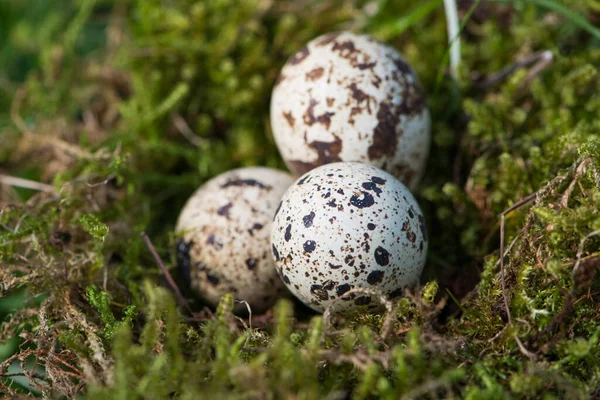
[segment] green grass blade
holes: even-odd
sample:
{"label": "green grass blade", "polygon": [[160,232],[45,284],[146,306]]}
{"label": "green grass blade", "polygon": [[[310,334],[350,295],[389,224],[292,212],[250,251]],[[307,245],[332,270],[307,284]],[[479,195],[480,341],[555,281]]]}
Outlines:
{"label": "green grass blade", "polygon": [[404,16],[387,23],[381,24],[370,32],[374,37],[385,41],[401,34],[409,28],[419,22],[441,6],[444,0],[429,0],[413,8]]}
{"label": "green grass blade", "polygon": [[515,1],[495,0],[500,2],[507,3],[512,2],[516,4],[521,3],[527,3],[536,5],[542,7],[560,14],[576,25],[580,28],[586,31],[596,38],[600,40],[600,29],[596,27],[591,23],[582,15],[572,10],[567,7],[552,0],[521,0]]}

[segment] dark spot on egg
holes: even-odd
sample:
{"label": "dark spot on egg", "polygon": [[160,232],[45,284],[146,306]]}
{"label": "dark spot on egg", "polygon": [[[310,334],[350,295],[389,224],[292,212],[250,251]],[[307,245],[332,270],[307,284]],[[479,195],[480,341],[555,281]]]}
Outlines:
{"label": "dark spot on egg", "polygon": [[378,122],[373,132],[373,141],[368,150],[368,155],[370,160],[379,159],[385,156],[393,156],[396,151],[398,138],[396,132],[396,128],[399,122],[399,115],[395,111],[392,106],[384,102],[380,104],[379,109],[376,115]]}
{"label": "dark spot on egg", "polygon": [[405,90],[403,94],[403,99],[402,103],[398,106],[398,111],[404,115],[418,115],[422,113],[426,106],[425,102],[425,98],[423,90],[421,86],[418,82],[413,82],[415,83],[405,85]]}
{"label": "dark spot on egg", "polygon": [[313,220],[315,216],[315,213],[311,211],[309,214],[304,216],[303,219],[304,226],[307,228],[311,227],[313,224]]}
{"label": "dark spot on egg", "polygon": [[367,226],[368,229],[372,231],[373,230],[376,228],[376,225],[372,223],[368,223]]}
{"label": "dark spot on egg", "polygon": [[426,241],[428,240],[426,227],[425,223],[425,219],[422,215],[418,215],[420,229],[424,240]]}
{"label": "dark spot on egg", "polygon": [[225,184],[221,185],[221,188],[227,188],[233,186],[244,186],[257,187],[261,189],[265,189],[269,190],[273,187],[272,186],[263,184],[263,183],[254,179],[234,179],[227,181]]}
{"label": "dark spot on egg", "polygon": [[217,214],[224,217],[229,218],[230,216],[230,210],[233,206],[233,204],[229,202],[225,205],[217,209]]}
{"label": "dark spot on egg", "polygon": [[370,273],[367,277],[367,282],[371,285],[375,285],[380,283],[383,279],[385,272],[380,270],[375,270]]}
{"label": "dark spot on egg", "polygon": [[249,271],[250,270],[254,270],[258,264],[258,260],[255,258],[249,258],[245,260],[245,263]]}
{"label": "dark spot on egg", "polygon": [[347,88],[350,89],[352,98],[359,104],[365,101],[367,102],[367,107],[370,111],[370,96],[368,95],[357,87],[356,83],[353,83]]}
{"label": "dark spot on egg", "polygon": [[303,120],[306,125],[311,126],[317,123],[321,124],[327,129],[329,129],[331,122],[331,117],[336,114],[332,112],[326,112],[321,115],[315,116],[314,109],[318,103],[320,102],[312,98],[309,101],[309,105],[306,111],[303,116]]}
{"label": "dark spot on egg", "polygon": [[285,118],[288,124],[291,128],[293,128],[295,124],[295,119],[292,114],[291,112],[282,112],[283,117]]}
{"label": "dark spot on egg", "polygon": [[263,225],[258,223],[254,223],[252,227],[249,229],[248,230],[249,234],[252,236],[254,235],[254,231],[255,231],[259,230],[263,228]]}
{"label": "dark spot on egg", "polygon": [[311,176],[309,175],[307,175],[303,177],[297,182],[297,185],[301,185],[308,181]]}
{"label": "dark spot on egg", "polygon": [[304,252],[311,253],[315,250],[316,246],[316,242],[312,240],[307,240],[303,245]]}
{"label": "dark spot on egg", "polygon": [[376,184],[382,185],[386,183],[387,181],[384,179],[376,176],[372,176],[370,180]]}
{"label": "dark spot on egg", "polygon": [[351,285],[347,284],[342,284],[337,287],[336,292],[337,296],[340,297],[352,289]]}
{"label": "dark spot on egg", "polygon": [[359,52],[355,46],[354,41],[348,40],[344,42],[334,42],[332,49],[333,52],[338,52],[340,57],[351,60],[356,58],[355,53]]}
{"label": "dark spot on egg", "polygon": [[324,75],[324,68],[322,67],[317,67],[310,71],[305,75],[306,80],[314,81],[320,78]]}
{"label": "dark spot on egg", "polygon": [[382,191],[375,183],[371,182],[364,182],[362,185],[363,188],[370,191],[374,191],[378,197]]}
{"label": "dark spot on egg", "polygon": [[176,253],[177,265],[181,273],[185,280],[189,283],[191,282],[191,278],[190,271],[191,270],[190,249],[193,243],[193,241],[187,242],[183,239],[178,239],[176,247]]}
{"label": "dark spot on egg", "polygon": [[219,285],[220,281],[221,280],[217,277],[213,275],[210,275],[207,271],[206,273],[206,277],[208,281],[211,285],[215,286]]}
{"label": "dark spot on egg", "polygon": [[364,208],[372,206],[375,202],[373,196],[365,191],[361,191],[362,196],[358,197],[357,195],[353,195],[350,200],[350,203],[354,206],[358,207],[359,208]]}
{"label": "dark spot on egg", "polygon": [[330,268],[333,269],[338,269],[342,267],[342,265],[335,265],[332,263],[328,263]]}
{"label": "dark spot on egg", "polygon": [[357,64],[357,68],[361,70],[370,69],[371,69],[376,66],[377,62],[371,62],[369,63],[363,63]]}
{"label": "dark spot on egg", "polygon": [[218,250],[222,249],[223,246],[222,243],[218,242],[214,234],[210,234],[207,239],[207,242],[205,242]]}
{"label": "dark spot on egg", "polygon": [[285,233],[284,238],[287,243],[291,238],[291,224],[288,224],[288,227],[287,225]]}
{"label": "dark spot on egg", "polygon": [[374,256],[377,263],[381,266],[385,266],[389,264],[389,256],[390,256],[387,250],[380,246],[378,246],[375,250]]}
{"label": "dark spot on egg", "polygon": [[347,255],[344,260],[347,265],[352,266],[354,265],[355,261],[354,256],[352,255]]}
{"label": "dark spot on egg", "polygon": [[324,291],[323,286],[314,284],[315,285],[311,285],[310,293],[321,300],[324,301],[329,299],[329,296],[325,289]]}
{"label": "dark spot on egg", "polygon": [[328,280],[322,283],[322,285],[323,289],[327,291],[333,290],[337,284],[338,283],[332,280]]}
{"label": "dark spot on egg", "polygon": [[406,62],[399,58],[394,58],[393,62],[398,70],[404,74],[408,75],[412,74],[412,71],[410,67]]}
{"label": "dark spot on egg", "polygon": [[272,245],[272,251],[275,258],[275,261],[279,261],[280,260],[280,256],[278,251],[276,247],[274,246],[276,245]]}

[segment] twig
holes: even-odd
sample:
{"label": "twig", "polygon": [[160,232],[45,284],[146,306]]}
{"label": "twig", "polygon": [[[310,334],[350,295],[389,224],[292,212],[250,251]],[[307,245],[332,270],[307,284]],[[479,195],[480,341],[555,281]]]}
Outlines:
{"label": "twig", "polygon": [[533,66],[528,73],[522,84],[524,86],[531,82],[537,75],[551,65],[553,61],[553,53],[548,50],[541,52],[540,59]]}
{"label": "twig", "polygon": [[187,123],[182,116],[176,113],[172,113],[171,117],[175,126],[180,133],[189,141],[195,146],[198,147],[203,143],[203,139],[197,136],[191,129]]}
{"label": "twig", "polygon": [[520,351],[526,356],[531,359],[534,360],[537,358],[535,354],[527,349],[525,347],[518,336],[514,334],[514,338],[516,341]]}
{"label": "twig", "polygon": [[243,300],[235,300],[235,303],[242,304],[244,304],[246,307],[249,314],[248,323],[249,330],[250,329],[252,329],[252,310],[248,302],[247,302]]}
{"label": "twig", "polygon": [[535,63],[534,67],[530,71],[525,81],[527,83],[549,65],[553,61],[553,56],[552,52],[548,50],[533,53],[533,54],[504,68],[497,72],[492,74],[487,78],[475,84],[475,87],[482,89],[487,89],[499,83],[514,72],[519,69]]}
{"label": "twig", "polygon": [[40,191],[50,193],[55,193],[55,190],[53,186],[39,182],[17,177],[10,176],[8,175],[0,174],[0,184],[3,184],[11,186]]}
{"label": "twig", "polygon": [[586,166],[592,162],[591,158],[586,158],[579,165],[576,170],[575,176],[568,187],[565,191],[561,199],[560,203],[562,208],[568,208],[568,201],[573,191],[578,180],[583,174]]}
{"label": "twig", "polygon": [[162,272],[175,294],[179,304],[192,314],[193,313],[188,303],[181,293],[177,285],[160,257],[150,239],[146,233],[142,231],[141,235],[142,239],[154,258]]}
{"label": "twig", "polygon": [[19,219],[16,224],[14,229],[12,229],[9,227],[3,224],[0,224],[3,228],[14,234],[18,233],[20,227],[24,219],[28,216],[29,216],[29,213],[24,213]]}
{"label": "twig", "polygon": [[100,182],[92,184],[87,182],[85,182],[87,187],[92,188],[94,188],[100,186],[106,185],[112,180],[116,178],[116,175],[112,174],[113,175],[110,175],[104,180]]}
{"label": "twig", "polygon": [[591,232],[584,236],[579,243],[579,247],[577,250],[577,261],[575,262],[575,266],[573,266],[573,273],[572,271],[573,280],[575,280],[576,274],[579,269],[579,265],[581,264],[581,256],[583,253],[583,247],[586,241],[590,238],[594,236],[600,235],[600,230],[596,230],[596,231]]}
{"label": "twig", "polygon": [[105,292],[107,291],[108,273],[108,262],[105,262],[103,274],[103,288]]}

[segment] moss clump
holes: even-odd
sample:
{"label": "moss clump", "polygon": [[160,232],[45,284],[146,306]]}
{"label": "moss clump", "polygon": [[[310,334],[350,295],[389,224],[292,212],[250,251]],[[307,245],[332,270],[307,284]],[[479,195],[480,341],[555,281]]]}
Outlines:
{"label": "moss clump", "polygon": [[[110,0],[75,0],[30,7],[14,4],[0,22],[1,36],[0,105],[0,175],[39,181],[42,192],[0,184],[0,312],[5,319],[0,326],[0,351],[0,393],[9,395],[84,396],[92,398],[230,398],[448,398],[588,398],[600,392],[598,302],[600,167],[600,47],[598,6],[593,2],[461,3],[460,15],[470,15],[461,35],[462,62],[455,80],[445,74],[447,47],[445,17],[440,2],[282,1],[133,1],[126,5]],[[232,315],[233,299],[225,296],[215,313],[195,301],[177,275],[172,230],[179,207],[201,182],[231,167],[260,164],[283,166],[273,145],[268,122],[269,93],[278,71],[289,55],[319,33],[342,29],[369,32],[397,47],[416,69],[427,90],[434,123],[434,144],[426,178],[417,195],[426,214],[432,243],[422,289],[389,305],[385,315],[364,314],[345,319],[316,316],[299,304],[284,301],[263,315],[244,320]],[[139,234],[147,231],[190,303],[177,305]],[[513,205],[520,205],[505,215],[505,229],[501,232],[500,215]],[[501,263],[499,245],[501,233],[507,246]]]}

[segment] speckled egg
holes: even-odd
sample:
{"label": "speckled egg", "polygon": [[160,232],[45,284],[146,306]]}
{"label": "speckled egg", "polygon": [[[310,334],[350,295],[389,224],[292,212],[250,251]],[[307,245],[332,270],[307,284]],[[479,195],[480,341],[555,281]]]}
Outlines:
{"label": "speckled egg", "polygon": [[380,306],[372,296],[356,293],[341,296],[355,288],[370,288],[391,298],[400,296],[405,288],[417,284],[426,258],[428,243],[424,217],[415,199],[407,188],[390,174],[371,165],[351,162],[329,164],[317,168],[305,174],[287,190],[276,213],[271,229],[272,252],[277,270],[290,291],[311,308],[322,312],[331,304],[333,312],[342,313],[363,306],[374,309]]}
{"label": "speckled egg", "polygon": [[393,48],[365,35],[359,35],[348,32],[326,34],[317,38],[290,58],[282,70],[273,91],[271,102],[271,126],[279,151],[292,172],[300,175],[318,166],[333,162],[354,161],[371,164],[389,172],[408,186],[411,190],[415,188],[424,172],[430,144],[430,118],[422,88],[415,73],[400,54]]}
{"label": "speckled egg", "polygon": [[176,231],[180,239],[177,245],[177,256],[180,267],[189,278],[192,286],[205,301],[213,306],[217,305],[222,295],[232,293],[235,299],[247,301],[254,312],[260,312],[271,306],[279,296],[287,292],[274,267],[270,249],[269,235],[272,220],[283,193],[294,181],[289,174],[269,168],[254,167],[234,170],[222,174],[208,181],[193,194],[183,209],[177,222]]}

